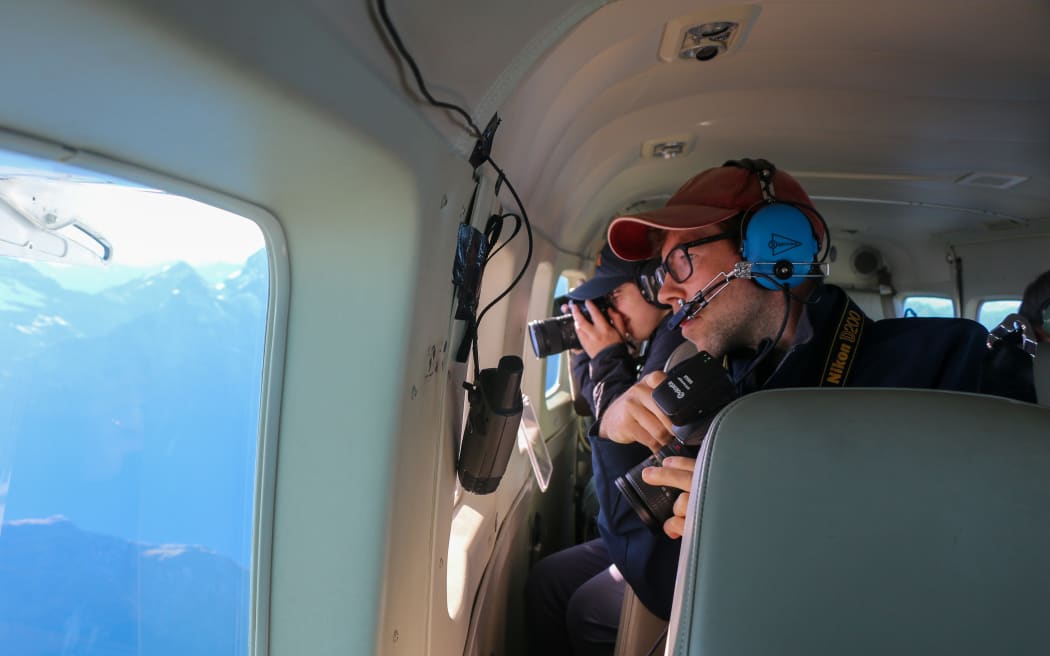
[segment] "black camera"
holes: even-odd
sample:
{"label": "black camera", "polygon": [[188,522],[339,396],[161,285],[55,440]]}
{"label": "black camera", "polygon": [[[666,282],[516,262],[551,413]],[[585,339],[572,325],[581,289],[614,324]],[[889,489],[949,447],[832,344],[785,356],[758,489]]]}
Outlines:
{"label": "black camera", "polygon": [[642,470],[651,466],[661,466],[665,457],[673,456],[696,457],[700,444],[714,415],[737,396],[736,389],[724,368],[708,353],[702,351],[695,356],[683,361],[668,371],[668,378],[653,390],[653,398],[660,409],[671,418],[675,438],[657,452],[634,467],[614,482],[616,486],[649,529],[656,533],[660,531],[665,521],[673,515],[673,505],[681,491],[674,488],[650,485],[642,480]]}
{"label": "black camera", "polygon": [[[575,330],[572,313],[529,322],[527,326],[534,352],[537,357],[541,358],[570,349],[580,349],[581,345]],[[556,309],[565,303],[574,303],[588,320],[593,322],[585,303],[581,301],[575,301],[562,296],[555,300]],[[603,296],[592,300],[605,318],[609,319],[607,310],[613,306],[607,297]]]}

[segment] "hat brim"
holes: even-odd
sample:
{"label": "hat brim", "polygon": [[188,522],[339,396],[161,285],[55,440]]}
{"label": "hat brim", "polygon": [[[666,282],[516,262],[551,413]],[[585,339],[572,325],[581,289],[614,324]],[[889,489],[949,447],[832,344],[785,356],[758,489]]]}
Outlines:
{"label": "hat brim", "polygon": [[572,290],[568,292],[567,296],[571,299],[577,301],[593,300],[606,295],[624,283],[633,281],[631,277],[623,276],[598,276],[586,281]]}
{"label": "hat brim", "polygon": [[630,216],[619,217],[611,223],[608,233],[608,242],[615,254],[624,260],[635,261],[650,259],[658,254],[649,236],[650,231],[654,229],[672,231],[687,230],[715,224],[729,219],[740,213],[740,209],[697,205],[671,205],[655,210]]}

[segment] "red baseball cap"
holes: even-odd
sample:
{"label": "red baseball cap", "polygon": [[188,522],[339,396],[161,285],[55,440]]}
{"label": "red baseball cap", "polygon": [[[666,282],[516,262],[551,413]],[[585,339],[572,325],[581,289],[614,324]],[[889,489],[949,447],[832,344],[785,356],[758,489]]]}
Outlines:
{"label": "red baseball cap", "polygon": [[[612,222],[608,231],[608,242],[614,252],[624,260],[633,261],[649,259],[657,255],[649,237],[650,230],[686,230],[714,224],[727,220],[759,204],[764,201],[758,174],[740,166],[724,165],[700,172],[678,189],[663,208],[630,216],[619,217]],[[824,225],[807,208],[813,208],[812,201],[796,180],[784,171],[777,169],[772,179],[772,195],[778,201],[801,205],[813,225],[818,240],[824,240]]]}

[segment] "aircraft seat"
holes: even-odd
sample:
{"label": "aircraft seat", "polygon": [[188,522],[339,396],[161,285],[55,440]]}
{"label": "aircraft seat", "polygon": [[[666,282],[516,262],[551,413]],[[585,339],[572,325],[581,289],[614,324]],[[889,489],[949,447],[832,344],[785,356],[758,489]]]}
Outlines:
{"label": "aircraft seat", "polygon": [[670,626],[668,654],[813,656],[823,654],[1044,654],[1050,642],[1050,408],[994,397],[941,391],[884,389],[788,389],[760,392],[735,401],[717,417],[708,434],[696,468]]}

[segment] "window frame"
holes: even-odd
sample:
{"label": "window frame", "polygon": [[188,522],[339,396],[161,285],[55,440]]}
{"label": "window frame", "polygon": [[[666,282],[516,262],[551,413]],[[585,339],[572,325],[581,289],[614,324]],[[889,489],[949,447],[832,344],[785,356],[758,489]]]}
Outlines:
{"label": "window frame", "polygon": [[951,313],[950,317],[925,317],[928,318],[960,318],[959,306],[953,297],[941,293],[919,292],[912,292],[902,296],[900,301],[901,317],[906,317],[905,313],[907,304],[910,299],[939,299],[948,301],[951,305]]}
{"label": "window frame", "polygon": [[[1012,313],[1016,313],[1019,309],[1021,302],[1024,299],[1004,296],[994,296],[977,299],[977,303],[974,314],[974,319],[979,323],[985,325],[981,320],[981,312],[985,305],[989,303],[1006,302],[1016,303],[1017,307]],[[989,326],[984,326],[990,330]],[[1008,312],[1007,314],[1012,314]]]}
{"label": "window frame", "polygon": [[261,207],[205,187],[113,159],[12,133],[0,133],[0,149],[58,164],[72,166],[188,198],[238,215],[255,223],[262,233],[267,254],[268,272],[268,292],[260,392],[260,399],[253,495],[252,540],[249,593],[249,655],[266,656],[268,652],[271,599],[271,587],[278,443],[291,287],[288,245],[282,225],[272,213]]}

